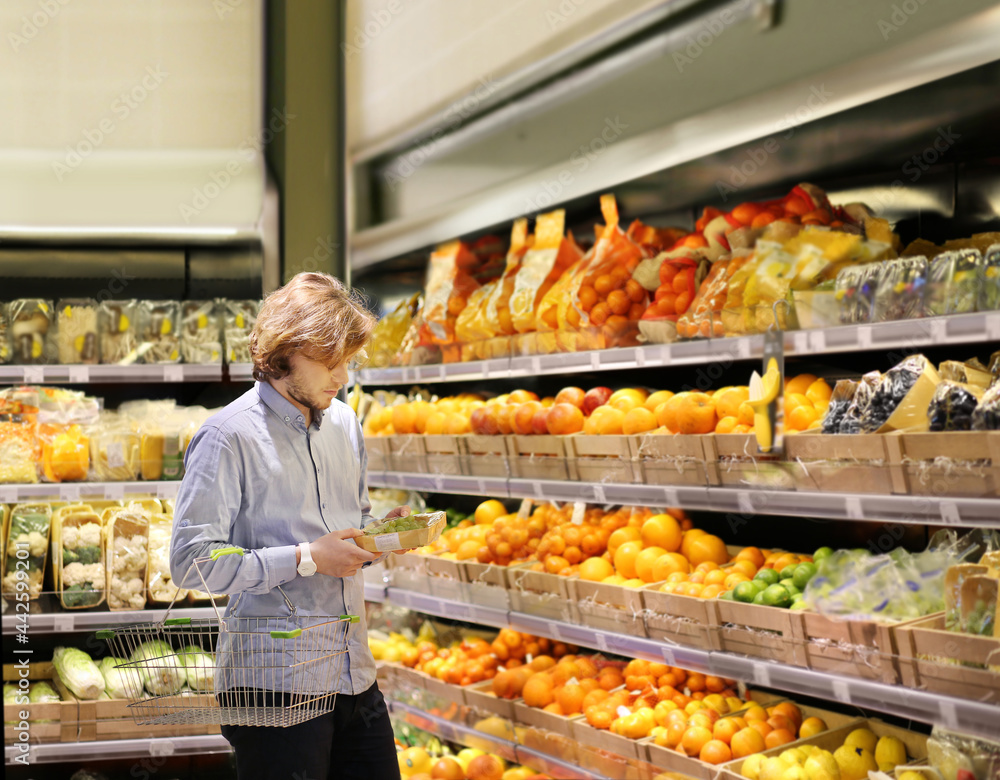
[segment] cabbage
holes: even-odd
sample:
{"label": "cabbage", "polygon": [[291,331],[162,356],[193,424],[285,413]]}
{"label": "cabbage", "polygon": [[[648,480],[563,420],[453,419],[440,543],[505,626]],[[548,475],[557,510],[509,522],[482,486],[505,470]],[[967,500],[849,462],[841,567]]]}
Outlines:
{"label": "cabbage", "polygon": [[107,692],[112,699],[138,699],[142,698],[143,683],[140,674],[135,667],[115,668],[129,662],[125,659],[106,657],[101,660],[98,666],[105,680]]}
{"label": "cabbage", "polygon": [[87,653],[75,648],[56,647],[53,653],[53,665],[64,685],[77,697],[84,700],[98,699],[105,690],[105,681],[97,666]]}
{"label": "cabbage", "polygon": [[61,701],[60,695],[52,686],[49,682],[43,680],[34,683],[29,690],[29,701],[32,703],[39,703],[56,702]]}
{"label": "cabbage", "polygon": [[198,647],[192,645],[182,649],[178,654],[184,667],[188,684],[191,689],[197,691],[214,690],[214,682],[215,661],[212,655]]}
{"label": "cabbage", "polygon": [[137,668],[145,688],[154,696],[174,694],[180,691],[185,681],[184,671],[180,660],[168,643],[158,640],[153,640],[142,644],[135,650],[130,658],[131,662],[140,662]]}

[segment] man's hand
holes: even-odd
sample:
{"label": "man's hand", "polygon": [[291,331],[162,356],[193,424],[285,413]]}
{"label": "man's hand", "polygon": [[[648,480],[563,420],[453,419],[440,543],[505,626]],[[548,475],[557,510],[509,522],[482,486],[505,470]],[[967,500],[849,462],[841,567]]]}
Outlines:
{"label": "man's hand", "polygon": [[378,553],[371,553],[358,547],[351,539],[362,535],[362,530],[355,528],[349,528],[324,535],[310,544],[310,552],[320,574],[343,578],[352,576],[358,572],[364,564],[380,557]]}
{"label": "man's hand", "polygon": [[385,518],[386,520],[391,519],[405,517],[411,514],[411,508],[407,505],[403,505],[395,508],[386,514]]}

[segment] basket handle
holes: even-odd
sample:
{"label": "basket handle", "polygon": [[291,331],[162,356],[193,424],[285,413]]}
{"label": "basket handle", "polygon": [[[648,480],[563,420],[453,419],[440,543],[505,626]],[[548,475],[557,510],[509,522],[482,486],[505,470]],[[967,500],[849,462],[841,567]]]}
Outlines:
{"label": "basket handle", "polygon": [[210,558],[214,563],[220,557],[230,554],[236,554],[243,556],[245,552],[243,548],[232,546],[233,547],[218,548],[211,551]]}
{"label": "basket handle", "polygon": [[[282,631],[279,630],[269,631],[270,636],[275,639],[291,639],[299,637],[304,630],[300,628]],[[344,614],[339,616],[339,620],[351,623],[357,623],[361,618],[357,615]]]}

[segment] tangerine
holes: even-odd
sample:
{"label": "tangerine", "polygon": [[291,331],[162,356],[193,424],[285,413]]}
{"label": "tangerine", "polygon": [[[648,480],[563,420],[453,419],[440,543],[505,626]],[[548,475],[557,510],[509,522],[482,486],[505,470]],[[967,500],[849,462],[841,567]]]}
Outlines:
{"label": "tangerine", "polygon": [[622,422],[622,432],[626,435],[634,435],[652,430],[657,427],[657,421],[655,415],[643,406],[632,409],[626,413]]}
{"label": "tangerine", "polygon": [[699,754],[700,760],[710,764],[717,765],[732,760],[732,753],[728,744],[721,740],[713,739],[704,744]]}
{"label": "tangerine", "polygon": [[748,727],[740,730],[733,736],[730,745],[734,759],[742,758],[765,750],[766,746],[764,738],[754,729]]}
{"label": "tangerine", "polygon": [[654,581],[655,564],[659,557],[667,553],[666,550],[660,547],[652,546],[641,550],[635,559],[635,572],[637,577],[647,583]]}
{"label": "tangerine", "polygon": [[667,514],[657,514],[646,520],[641,527],[641,537],[643,544],[649,547],[663,548],[664,552],[675,552],[680,549],[683,535],[680,525],[675,518]]}

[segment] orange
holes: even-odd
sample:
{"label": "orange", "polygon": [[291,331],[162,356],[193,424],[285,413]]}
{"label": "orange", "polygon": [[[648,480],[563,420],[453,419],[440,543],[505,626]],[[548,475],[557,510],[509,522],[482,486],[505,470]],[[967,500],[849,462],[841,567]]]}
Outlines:
{"label": "orange", "polygon": [[416,432],[416,424],[417,414],[413,403],[404,403],[392,407],[392,424],[394,429],[397,434],[411,434]]}
{"label": "orange", "polygon": [[461,763],[453,757],[449,756],[444,756],[435,763],[432,769],[430,776],[435,780],[465,780],[465,771]]}
{"label": "orange", "polygon": [[732,754],[734,759],[742,758],[765,750],[766,746],[764,738],[754,729],[747,727],[737,732],[732,738],[731,743]]}
{"label": "orange", "polygon": [[644,548],[636,557],[635,562],[635,572],[637,577],[647,583],[654,581],[653,577],[654,573],[655,563],[661,556],[667,553],[665,549],[653,546]]}
{"label": "orange", "polygon": [[614,565],[617,572],[628,579],[636,578],[636,559],[642,550],[642,544],[638,541],[629,541],[619,546],[614,555]]}
{"label": "orange", "polygon": [[680,549],[683,536],[679,522],[669,514],[658,514],[652,516],[644,522],[641,528],[641,537],[643,544],[649,547],[657,547],[662,548],[667,552],[675,552]]}
{"label": "orange", "polygon": [[733,737],[737,733],[741,730],[739,722],[732,718],[723,718],[714,723],[713,734],[713,738],[730,745]]}
{"label": "orange", "polygon": [[633,435],[653,430],[657,427],[657,423],[655,414],[644,407],[636,407],[627,412],[622,422],[622,430],[625,435]]}
{"label": "orange", "polygon": [[740,572],[736,572],[728,575],[724,580],[723,585],[726,590],[732,590],[740,583],[750,581],[752,578]]}
{"label": "orange", "polygon": [[611,563],[601,557],[598,556],[587,559],[580,564],[579,575],[581,579],[589,581],[598,582],[614,574],[615,570]]}
{"label": "orange", "polygon": [[755,567],[754,573],[748,573],[750,577],[757,572],[755,571],[765,563],[765,557],[759,548],[751,546],[743,548],[735,557],[735,560],[747,560],[752,562]]}
{"label": "orange", "polygon": [[654,581],[659,581],[666,580],[673,575],[678,574],[683,578],[690,569],[690,562],[682,555],[675,552],[670,552],[659,557],[654,563],[653,571]]}
{"label": "orange", "polygon": [[608,539],[607,548],[613,558],[618,548],[626,542],[633,541],[639,541],[641,538],[641,533],[638,528],[631,526],[625,526],[614,531]]}
{"label": "orange", "polygon": [[683,538],[680,553],[686,557],[690,558],[689,553],[691,546],[696,538],[707,534],[704,530],[697,528],[692,528],[685,532]]}
{"label": "orange", "polygon": [[708,572],[705,578],[704,583],[707,585],[722,585],[729,575],[728,571],[724,569],[717,569]]}
{"label": "orange", "polygon": [[729,746],[723,740],[713,739],[704,744],[699,754],[700,760],[710,764],[717,765],[732,760],[733,757]]}
{"label": "orange", "polygon": [[771,710],[773,714],[779,714],[784,716],[791,722],[793,727],[789,730],[798,731],[803,723],[803,716],[801,711],[798,706],[791,702],[785,701],[777,704]]}
{"label": "orange", "polygon": [[578,407],[568,403],[556,403],[546,412],[546,424],[548,432],[553,435],[566,435],[582,431],[584,423],[584,414]]}
{"label": "orange", "polygon": [[536,673],[529,678],[525,683],[521,693],[523,699],[526,705],[538,708],[543,708],[554,701],[554,695],[552,683],[549,677],[546,673]]}
{"label": "orange", "polygon": [[683,752],[689,756],[698,756],[705,745],[712,740],[712,732],[708,728],[697,726],[690,726],[684,733],[680,746]]}
{"label": "orange", "polygon": [[596,408],[589,419],[594,420],[594,425],[597,434],[604,435],[621,435],[623,432],[623,427],[626,414],[621,410],[607,405]]}
{"label": "orange", "polygon": [[709,584],[704,586],[700,594],[700,598],[709,599],[716,598],[724,589],[721,584]]}
{"label": "orange", "polygon": [[799,738],[808,738],[816,735],[828,729],[827,724],[821,719],[817,717],[809,717],[803,721],[798,731]]}
{"label": "orange", "polygon": [[480,504],[475,511],[475,521],[477,525],[487,525],[491,524],[498,518],[508,513],[505,507],[499,500],[491,499]]}
{"label": "orange", "polygon": [[784,397],[784,413],[786,417],[796,408],[800,406],[806,406],[813,409],[812,403],[804,394],[792,393],[786,393]]}
{"label": "orange", "polygon": [[739,553],[734,560],[733,564],[728,568],[732,572],[738,572],[752,578],[756,573],[759,567],[754,562],[748,558],[740,558]]}
{"label": "orange", "polygon": [[558,689],[555,693],[555,700],[561,708],[563,715],[568,716],[582,712],[582,704],[584,699],[585,693],[582,687],[578,684],[567,684]]}
{"label": "orange", "polygon": [[616,391],[608,398],[607,405],[620,410],[626,413],[632,409],[638,407],[643,406],[649,395],[646,390],[639,388],[625,388]]}
{"label": "orange", "polygon": [[721,417],[731,416],[738,417],[740,406],[749,400],[749,389],[745,386],[736,386],[734,387],[724,388],[713,394],[716,404],[717,414]]}
{"label": "orange", "polygon": [[775,730],[784,729],[790,731],[795,731],[796,728],[790,719],[779,713],[772,712],[766,722]]}
{"label": "orange", "polygon": [[758,732],[763,739],[764,737],[766,745],[766,737],[773,731],[772,727],[762,720],[753,719],[747,718],[748,723],[748,727]]}
{"label": "orange", "polygon": [[765,736],[765,744],[768,749],[775,748],[781,745],[786,744],[795,740],[795,735],[786,729],[775,729]]}
{"label": "orange", "polygon": [[720,419],[715,428],[715,433],[723,434],[732,433],[738,424],[738,419],[734,416],[727,416]]}
{"label": "orange", "polygon": [[445,433],[448,422],[448,416],[441,412],[433,412],[427,419],[425,427],[426,434],[431,435],[439,435]]}
{"label": "orange", "polygon": [[659,405],[669,400],[674,396],[673,391],[661,390],[653,393],[647,398],[643,405],[648,411],[655,412]]}
{"label": "orange", "polygon": [[824,379],[818,379],[808,387],[804,394],[814,405],[818,405],[822,402],[829,402],[832,392],[830,387]]}
{"label": "orange", "polygon": [[809,373],[799,375],[787,381],[785,385],[785,394],[805,394],[811,385],[817,381],[818,377]]}
{"label": "orange", "polygon": [[738,407],[737,416],[739,424],[751,427],[754,425],[755,420],[753,407],[748,402],[744,402]]}
{"label": "orange", "polygon": [[766,721],[768,715],[764,708],[755,703],[750,703],[748,706],[746,711],[743,716],[748,723],[752,720]]}
{"label": "orange", "polygon": [[792,410],[786,418],[786,426],[797,431],[807,430],[814,421],[818,420],[818,414],[813,406],[800,405]]}
{"label": "orange", "polygon": [[684,434],[704,434],[711,433],[714,429],[717,421],[714,400],[705,393],[692,392],[675,395],[671,402],[679,398],[676,418],[677,432]]}
{"label": "orange", "polygon": [[704,561],[711,561],[719,564],[726,563],[729,559],[729,555],[723,540],[715,535],[703,534],[692,541],[689,547],[687,556],[692,564],[696,566]]}
{"label": "orange", "polygon": [[666,739],[667,746],[674,749],[678,749],[688,728],[686,722],[675,722],[668,725]]}

